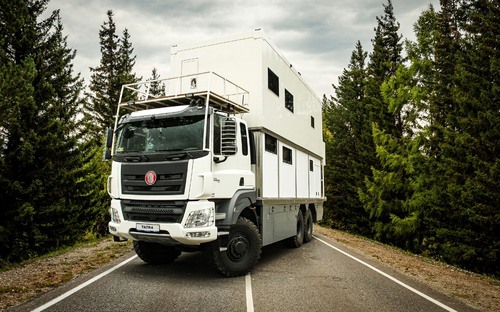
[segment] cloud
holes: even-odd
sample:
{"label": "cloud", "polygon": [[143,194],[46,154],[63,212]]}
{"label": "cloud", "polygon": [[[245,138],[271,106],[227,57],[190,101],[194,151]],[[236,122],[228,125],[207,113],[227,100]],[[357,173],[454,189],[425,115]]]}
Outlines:
{"label": "cloud", "polygon": [[[371,42],[376,24],[376,16],[383,15],[383,0],[313,0],[309,1],[297,0],[239,0],[233,1],[185,0],[153,1],[117,0],[52,0],[49,4],[49,10],[60,8],[65,33],[68,37],[68,45],[77,50],[75,69],[81,72],[88,84],[90,75],[88,68],[98,66],[100,59],[98,31],[106,18],[106,10],[112,9],[119,36],[124,28],[128,29],[137,59],[135,71],[145,79],[151,75],[151,71],[155,66],[162,77],[167,77],[169,72],[170,48],[173,44],[207,40],[212,38],[250,31],[256,28],[262,28],[284,55],[302,74],[319,96],[332,93],[331,83],[337,83],[337,78],[348,64],[356,42],[360,40],[366,50],[371,50]],[[394,1],[393,5],[396,17],[401,25],[400,31],[407,37],[412,37],[413,25],[422,11],[427,8],[428,4],[415,1]],[[435,5],[438,0],[431,0]]]}

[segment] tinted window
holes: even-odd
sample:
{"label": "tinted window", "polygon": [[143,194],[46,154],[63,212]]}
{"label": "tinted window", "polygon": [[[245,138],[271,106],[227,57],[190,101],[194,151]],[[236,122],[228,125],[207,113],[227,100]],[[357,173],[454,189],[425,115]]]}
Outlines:
{"label": "tinted window", "polygon": [[270,90],[278,96],[279,96],[279,78],[272,70],[268,68],[268,86],[269,90]]}
{"label": "tinted window", "polygon": [[267,134],[265,136],[265,150],[268,152],[275,154],[277,154],[277,139]]}
{"label": "tinted window", "polygon": [[283,162],[288,164],[292,164],[292,150],[288,148],[283,146]]}
{"label": "tinted window", "polygon": [[289,91],[285,89],[285,107],[293,113],[294,111],[294,103],[293,96]]}
{"label": "tinted window", "polygon": [[248,156],[248,140],[247,129],[245,124],[241,123],[240,126],[241,135],[242,149],[242,154],[246,156],[247,154]]}

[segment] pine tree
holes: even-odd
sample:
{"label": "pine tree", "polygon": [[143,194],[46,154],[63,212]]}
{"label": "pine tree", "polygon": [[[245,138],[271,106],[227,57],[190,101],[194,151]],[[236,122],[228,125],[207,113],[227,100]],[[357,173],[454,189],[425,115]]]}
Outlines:
{"label": "pine tree", "polygon": [[500,109],[499,102],[499,49],[498,39],[500,26],[499,13],[499,4],[495,1],[480,0],[476,1],[463,1],[458,7],[452,1],[442,1],[441,26],[442,45],[437,51],[449,68],[443,70],[439,86],[444,92],[436,97],[434,103],[440,122],[435,124],[436,135],[434,148],[440,152],[434,165],[441,183],[436,183],[432,189],[436,198],[441,199],[430,215],[433,230],[434,252],[449,262],[484,272],[499,273],[498,261],[499,245],[498,237],[491,236],[499,229],[499,162],[498,158]]}
{"label": "pine tree", "polygon": [[[373,51],[370,55],[370,61],[367,68],[368,75],[365,90],[365,101],[369,114],[369,123],[372,128],[372,143],[365,145],[372,148],[367,154],[372,156],[368,160],[372,169],[372,173],[365,176],[365,184],[359,188],[358,193],[361,201],[375,223],[373,228],[377,239],[386,239],[391,214],[400,209],[398,201],[402,199],[403,193],[396,181],[404,178],[383,169],[386,161],[380,144],[390,144],[389,150],[384,153],[392,153],[394,147],[400,144],[403,136],[403,118],[401,108],[392,106],[382,95],[382,86],[384,82],[394,77],[398,69],[403,62],[401,36],[397,33],[399,26],[394,16],[392,2],[389,0],[387,5],[384,5],[384,15],[377,18],[377,25],[373,41]],[[385,134],[391,137],[384,138]],[[376,154],[377,158],[373,158]]]}
{"label": "pine tree", "polygon": [[81,179],[76,182],[81,190],[79,201],[87,208],[80,217],[80,221],[84,226],[88,234],[99,236],[103,236],[108,234],[107,224],[109,220],[109,209],[110,199],[107,190],[107,180],[110,170],[110,164],[102,160],[103,150],[101,145],[97,145],[93,142],[81,142],[81,149],[85,151],[82,155],[83,165],[81,169],[83,174]]}
{"label": "pine tree", "polygon": [[47,251],[60,245],[74,242],[83,231],[77,222],[82,207],[74,200],[78,193],[73,181],[77,179],[81,165],[77,147],[76,116],[79,110],[82,80],[73,73],[72,62],[76,53],[67,47],[66,39],[62,34],[62,25],[58,11],[53,12],[48,18],[39,22],[39,18],[46,9],[47,1],[1,1],[0,10],[2,25],[0,32],[0,92],[1,96],[0,111],[2,123],[0,134],[2,143],[0,181],[2,188],[0,197],[5,208],[0,229],[1,251],[3,261],[15,261]]}
{"label": "pine tree", "polygon": [[[133,68],[135,63],[136,56],[132,54],[134,49],[133,50],[130,40],[130,36],[127,29],[125,29],[122,36],[119,41],[118,56],[117,79],[117,83],[118,91],[121,86],[125,84],[129,84],[138,82],[142,79],[137,77],[133,72]],[[135,95],[128,91],[130,90],[123,90],[127,93],[122,96],[122,101],[126,101],[134,99]]]}
{"label": "pine tree", "polygon": [[442,0],[441,5],[441,11],[438,15],[437,26],[436,58],[435,63],[436,72],[430,104],[429,143],[427,149],[429,156],[428,167],[433,174],[428,178],[430,182],[429,193],[430,208],[426,215],[426,223],[429,229],[429,236],[427,240],[428,252],[450,263],[460,263],[462,257],[469,257],[474,253],[470,245],[464,242],[474,236],[474,232],[467,230],[467,209],[458,203],[462,195],[461,192],[468,175],[458,167],[465,166],[471,161],[467,159],[467,151],[460,148],[460,142],[464,139],[462,130],[457,122],[460,117],[460,106],[456,100],[458,70],[460,66],[464,41],[463,32],[460,28],[461,19],[465,18],[459,12],[459,7],[456,1]]}
{"label": "pine tree", "polygon": [[[114,124],[119,99],[122,85],[140,81],[133,72],[136,57],[132,55],[133,53],[132,43],[130,41],[130,36],[127,29],[123,30],[123,35],[120,39],[116,34],[116,27],[113,17],[113,13],[110,9],[107,13],[107,20],[101,27],[99,34],[101,55],[100,66],[91,69],[92,74],[89,88],[90,92],[87,94],[88,102],[85,107],[86,123],[87,130],[91,133],[91,137],[98,142],[103,135],[106,128]],[[125,94],[124,100],[130,99],[133,95]]]}
{"label": "pine tree", "polygon": [[1,188],[0,195],[3,205],[1,212],[2,216],[0,220],[1,258],[5,263],[14,262],[34,254],[34,240],[38,239],[39,233],[34,222],[36,211],[29,199],[31,197],[39,198],[41,193],[37,191],[36,181],[31,181],[30,169],[34,167],[35,151],[34,145],[37,139],[36,133],[27,128],[26,122],[33,120],[37,110],[36,103],[33,96],[34,92],[33,84],[36,74],[35,64],[32,58],[26,58],[22,63],[16,64],[10,60],[4,65],[0,67],[0,92],[2,99],[0,106],[0,118],[2,122],[2,146]]}
{"label": "pine tree", "polygon": [[459,143],[467,155],[468,167],[458,167],[467,173],[467,178],[461,191],[460,205],[463,209],[468,219],[466,229],[476,233],[470,241],[470,245],[474,248],[474,253],[463,259],[468,267],[472,267],[478,271],[500,275],[500,238],[498,234],[500,229],[500,86],[500,2],[491,0],[481,0],[477,1],[466,1],[462,8],[467,17],[462,27],[466,32],[464,50],[465,54],[459,72],[460,78],[457,83],[456,101],[461,108],[458,123],[467,138]]}
{"label": "pine tree", "polygon": [[[86,213],[86,218],[93,221],[88,223],[90,233],[102,235],[107,232],[106,224],[108,219],[109,199],[106,189],[106,181],[110,171],[110,163],[102,161],[105,129],[114,124],[119,99],[122,85],[136,82],[139,80],[133,72],[136,57],[132,55],[133,50],[128,29],[124,30],[121,39],[116,34],[116,27],[113,17],[113,13],[110,9],[107,13],[107,19],[101,27],[99,34],[101,56],[100,65],[91,69],[92,74],[84,112],[86,140],[82,143],[81,147],[84,151],[85,165],[82,169],[86,177],[81,181],[83,196],[82,201],[89,209]],[[133,94],[124,94],[122,100],[132,99]]]}
{"label": "pine tree", "polygon": [[361,43],[358,41],[355,49],[352,53],[350,64],[339,79],[339,86],[334,86],[336,97],[325,102],[324,109],[325,137],[327,161],[328,165],[325,170],[327,196],[330,200],[326,203],[327,215],[333,222],[331,226],[355,232],[367,233],[369,226],[366,214],[358,198],[357,191],[364,181],[364,177],[370,173],[369,156],[371,137],[368,112],[364,103],[364,89],[366,78],[365,60],[367,55],[363,50]]}
{"label": "pine tree", "polygon": [[367,69],[368,76],[366,86],[366,102],[370,111],[370,119],[372,123],[377,123],[379,128],[382,130],[395,135],[401,135],[401,116],[388,112],[388,107],[381,95],[381,86],[384,81],[395,74],[400,64],[403,62],[401,36],[398,32],[400,26],[395,17],[391,0],[388,0],[387,5],[383,5],[384,9],[384,15],[377,18],[377,26],[375,29],[375,36],[372,41],[373,45],[373,51],[370,55],[370,60]]}
{"label": "pine tree", "polygon": [[388,111],[400,117],[400,123],[401,136],[396,136],[381,130],[377,125],[373,123],[373,131],[377,155],[382,167],[373,169],[373,180],[367,180],[367,192],[360,195],[375,222],[375,232],[376,238],[415,251],[420,251],[423,238],[424,226],[422,220],[426,206],[426,183],[428,174],[425,155],[422,151],[427,135],[426,129],[428,114],[428,103],[431,92],[429,85],[433,75],[433,50],[436,14],[431,6],[428,11],[424,12],[415,26],[417,43],[407,42],[407,50],[409,58],[409,67],[402,63],[395,74],[383,83],[381,88],[384,102],[388,104]]}
{"label": "pine tree", "polygon": [[149,88],[149,95],[152,97],[157,97],[164,96],[165,94],[165,84],[157,80],[160,80],[160,76],[158,73],[156,68],[153,68],[151,78],[148,79],[148,81],[151,81]]}
{"label": "pine tree", "polygon": [[116,26],[113,20],[113,14],[110,9],[107,13],[108,20],[101,27],[99,33],[101,56],[100,66],[94,68],[90,68],[92,73],[89,88],[91,92],[87,94],[89,103],[85,105],[86,128],[91,134],[91,138],[98,141],[103,134],[105,128],[113,124],[121,85],[120,87],[117,77],[117,73],[118,61],[117,57],[118,45],[118,37],[116,34]]}

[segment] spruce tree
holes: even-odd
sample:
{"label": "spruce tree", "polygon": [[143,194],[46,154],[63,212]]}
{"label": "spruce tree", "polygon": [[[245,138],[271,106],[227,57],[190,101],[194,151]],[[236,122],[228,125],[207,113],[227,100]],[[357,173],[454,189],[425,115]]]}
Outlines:
{"label": "spruce tree", "polygon": [[81,149],[85,152],[82,153],[83,163],[81,170],[83,178],[76,182],[81,189],[79,201],[87,208],[81,216],[80,220],[85,227],[87,233],[98,236],[103,236],[109,233],[107,225],[109,221],[109,212],[110,198],[106,191],[107,185],[107,180],[110,170],[110,164],[102,159],[103,153],[103,149],[101,145],[96,145],[93,141],[81,142]]}
{"label": "spruce tree", "polygon": [[[442,121],[436,128],[441,135],[437,140],[440,157],[435,164],[440,179],[446,182],[434,184],[433,191],[441,200],[432,212],[431,219],[434,232],[434,252],[449,262],[461,265],[479,271],[498,274],[499,240],[492,233],[498,232],[499,226],[498,222],[500,193],[498,158],[500,109],[499,98],[499,67],[500,59],[498,38],[500,26],[498,1],[479,0],[475,1],[465,1],[456,6],[450,1],[442,1],[441,34],[446,45],[437,51],[446,56],[444,48],[448,48],[446,60],[452,67],[439,85],[448,92],[443,94],[443,98],[436,96],[435,104],[445,112],[441,115]],[[446,89],[442,82],[451,82]]]}
{"label": "spruce tree", "polygon": [[370,111],[370,119],[372,123],[377,123],[380,129],[386,132],[396,135],[401,135],[401,117],[397,114],[389,112],[387,103],[385,103],[381,93],[381,85],[387,79],[396,74],[397,69],[403,61],[401,35],[397,34],[400,26],[395,17],[391,0],[388,1],[387,5],[383,4],[384,10],[384,15],[376,18],[377,22],[377,26],[375,29],[375,36],[372,41],[373,45],[373,51],[369,57],[370,60],[367,69],[368,76],[366,86],[366,102]]}
{"label": "spruce tree", "polygon": [[[138,79],[133,71],[136,57],[132,55],[133,51],[130,35],[127,29],[123,30],[123,35],[120,39],[116,33],[116,27],[113,17],[113,13],[110,9],[107,13],[107,19],[101,27],[99,34],[101,57],[99,66],[91,69],[92,74],[84,112],[85,129],[86,139],[81,146],[84,151],[85,166],[81,170],[86,174],[82,182],[83,202],[89,209],[85,212],[86,220],[93,220],[88,223],[89,231],[95,234],[102,235],[108,233],[106,224],[109,218],[108,212],[109,208],[109,196],[106,190],[106,181],[110,171],[110,163],[102,161],[104,142],[105,129],[114,124],[119,99],[122,85],[137,82]],[[131,99],[133,94],[125,94],[123,100]]]}
{"label": "spruce tree", "polygon": [[474,237],[470,239],[471,246],[474,250],[473,254],[469,254],[463,258],[467,266],[481,272],[500,275],[500,212],[500,72],[500,2],[491,0],[481,0],[479,1],[466,1],[463,6],[463,10],[467,17],[462,27],[466,32],[463,61],[458,73],[460,78],[457,83],[456,101],[460,108],[460,115],[458,123],[464,134],[464,139],[459,141],[459,146],[467,155],[468,164],[464,169],[463,164],[457,163],[459,169],[468,174],[461,191],[461,198],[457,203],[464,211],[463,215],[467,217],[466,232],[470,231],[475,233]]}
{"label": "spruce tree", "polygon": [[0,32],[0,89],[1,139],[2,143],[0,181],[2,185],[1,196],[4,209],[0,233],[2,259],[8,262],[20,260],[75,241],[83,231],[78,222],[82,208],[75,199],[79,194],[74,182],[78,178],[81,165],[77,144],[76,119],[80,103],[79,97],[82,90],[82,80],[73,73],[72,64],[75,54],[67,45],[58,11],[54,11],[47,19],[38,21],[46,8],[47,1],[1,1],[0,10],[2,25]]}
{"label": "spruce tree", "polygon": [[116,34],[116,26],[113,19],[113,14],[110,9],[107,13],[108,20],[101,27],[99,34],[101,56],[100,65],[94,68],[90,68],[92,74],[89,88],[91,93],[87,93],[88,102],[85,106],[85,117],[87,130],[91,134],[91,138],[99,141],[100,136],[102,136],[105,128],[111,125],[114,121],[113,117],[116,113],[116,109],[121,85],[120,87],[117,77],[118,60],[117,56],[118,46],[118,37]]}
{"label": "spruce tree", "polygon": [[[119,90],[122,85],[134,83],[138,82],[142,79],[135,76],[137,75],[133,72],[133,66],[134,68],[136,56],[132,54],[134,50],[130,41],[130,34],[128,33],[128,29],[125,29],[122,36],[119,41],[118,53],[117,80],[117,86]],[[125,94],[123,94],[122,98],[122,102],[134,99],[135,95],[128,90],[124,90]]]}
{"label": "spruce tree", "polygon": [[30,171],[35,165],[35,153],[37,138],[36,132],[29,128],[26,122],[33,122],[37,111],[36,103],[33,95],[34,91],[33,84],[36,74],[35,64],[32,58],[26,58],[22,63],[18,64],[11,60],[0,66],[0,93],[2,97],[0,104],[0,113],[2,137],[1,172],[1,185],[0,195],[3,205],[0,222],[1,257],[2,261],[1,265],[17,261],[36,253],[34,249],[35,241],[41,236],[35,224],[36,212],[30,197],[40,198],[41,194],[37,190],[37,182],[32,180]]}
{"label": "spruce tree", "polygon": [[[87,130],[90,132],[92,139],[100,142],[100,138],[104,135],[104,130],[108,127],[114,124],[119,99],[122,85],[132,83],[139,81],[132,69],[135,64],[135,58],[130,40],[130,35],[127,29],[123,30],[123,35],[120,39],[116,33],[116,27],[113,17],[113,11],[107,10],[107,19],[101,27],[99,34],[101,56],[100,65],[91,69],[92,74],[89,87],[90,91],[87,95],[88,101],[85,107],[85,116]],[[124,101],[132,97],[131,93],[124,96]]]}
{"label": "spruce tree", "polygon": [[366,175],[370,173],[369,157],[371,134],[368,112],[364,102],[364,89],[366,78],[365,60],[367,55],[363,50],[361,43],[358,41],[355,49],[352,53],[350,64],[339,79],[339,86],[334,86],[336,97],[325,102],[324,109],[325,137],[327,161],[328,165],[325,169],[325,181],[328,200],[326,204],[327,216],[333,221],[332,226],[355,232],[360,232],[366,234],[369,230],[369,224],[357,194],[357,190],[362,184]]}
{"label": "spruce tree", "polygon": [[458,146],[461,135],[461,130],[457,122],[459,115],[459,106],[456,100],[457,80],[463,42],[463,33],[460,29],[459,23],[462,17],[458,12],[459,8],[456,1],[442,0],[441,5],[441,11],[437,16],[437,39],[435,47],[435,81],[430,102],[429,142],[426,150],[429,155],[428,165],[430,173],[429,200],[431,204],[426,214],[426,223],[429,229],[427,244],[427,250],[430,254],[441,258],[450,263],[459,263],[461,255],[469,255],[473,252],[467,244],[462,244],[462,241],[474,236],[474,233],[465,231],[466,210],[462,210],[461,205],[457,205],[457,201],[461,196],[461,190],[467,177],[464,173],[455,166],[459,163],[467,164],[467,155]]}
{"label": "spruce tree", "polygon": [[149,88],[149,95],[152,97],[157,97],[164,96],[165,94],[165,84],[159,81],[161,78],[159,74],[158,73],[156,68],[153,68],[151,78],[148,79],[148,81],[151,81]]}
{"label": "spruce tree", "polygon": [[433,45],[436,39],[434,34],[436,15],[431,6],[428,11],[424,12],[415,26],[416,34],[418,42],[414,43],[407,41],[407,50],[409,58],[409,65],[401,64],[395,74],[383,83],[381,89],[384,102],[388,104],[388,112],[400,117],[400,135],[395,135],[381,130],[377,124],[373,123],[373,133],[376,146],[376,153],[380,163],[380,168],[373,168],[373,180],[367,180],[367,193],[359,193],[375,224],[375,238],[415,251],[420,251],[420,246],[423,239],[423,215],[427,206],[426,201],[426,184],[428,172],[426,166],[426,158],[422,151],[427,136],[426,127],[428,115],[428,105],[430,94],[429,83],[432,79],[433,71]]}
{"label": "spruce tree", "polygon": [[393,184],[389,185],[387,179],[391,179],[392,175],[383,170],[384,162],[379,150],[375,150],[375,144],[380,145],[382,139],[381,134],[391,135],[396,146],[403,136],[403,118],[401,109],[391,108],[386,98],[382,97],[382,84],[396,75],[397,70],[403,62],[401,37],[398,33],[399,25],[394,16],[392,2],[389,0],[387,5],[384,5],[384,15],[377,18],[377,25],[373,41],[373,51],[370,55],[370,61],[367,68],[368,75],[365,90],[365,101],[369,114],[369,123],[372,128],[372,141],[365,145],[372,149],[367,154],[372,157],[367,159],[373,171],[365,176],[365,184],[358,189],[359,196],[366,210],[370,215],[375,223],[373,229],[377,238],[384,239],[387,232],[387,225],[392,211],[396,210],[399,205],[394,201],[395,207],[385,200],[393,196],[395,201],[400,200],[402,195]]}

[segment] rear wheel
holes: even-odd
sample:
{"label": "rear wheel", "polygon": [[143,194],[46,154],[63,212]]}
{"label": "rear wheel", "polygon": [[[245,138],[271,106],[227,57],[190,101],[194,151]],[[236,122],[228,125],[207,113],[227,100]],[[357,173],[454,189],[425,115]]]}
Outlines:
{"label": "rear wheel", "polygon": [[163,245],[162,244],[140,241],[134,241],[133,243],[134,249],[137,255],[145,262],[151,264],[163,264],[170,263],[177,259],[182,252],[175,247]]}
{"label": "rear wheel", "polygon": [[304,232],[304,242],[306,243],[311,241],[312,240],[313,230],[313,219],[311,210],[308,209],[305,215],[304,222],[305,225],[303,226],[305,227]]}
{"label": "rear wheel", "polygon": [[303,214],[301,210],[299,210],[297,215],[296,234],[296,235],[289,238],[284,241],[285,246],[296,248],[300,247],[302,244],[304,240],[304,218]]}
{"label": "rear wheel", "polygon": [[256,264],[260,257],[262,244],[260,234],[255,224],[247,218],[239,217],[236,224],[231,227],[227,240],[227,249],[224,251],[220,251],[218,241],[211,244],[211,253],[216,266],[219,272],[229,277],[239,276],[244,275],[250,271]]}

